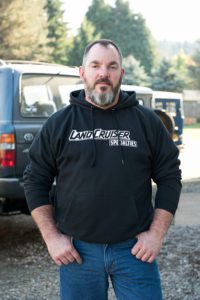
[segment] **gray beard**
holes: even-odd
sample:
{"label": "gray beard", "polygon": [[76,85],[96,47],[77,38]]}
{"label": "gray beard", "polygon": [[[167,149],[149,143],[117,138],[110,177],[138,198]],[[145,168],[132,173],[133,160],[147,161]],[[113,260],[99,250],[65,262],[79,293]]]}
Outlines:
{"label": "gray beard", "polygon": [[87,97],[92,100],[92,102],[100,106],[106,106],[114,102],[115,99],[120,89],[122,79],[120,79],[120,80],[116,87],[113,89],[108,93],[100,93],[96,92],[94,88],[87,85],[87,82],[85,82],[85,88]]}
{"label": "gray beard", "polygon": [[92,90],[91,93],[88,94],[90,99],[93,100],[91,101],[98,105],[105,106],[112,103],[113,102],[115,97],[114,98],[114,94],[113,91],[108,92],[110,93],[105,94],[105,93],[103,94],[99,93],[94,90]]}

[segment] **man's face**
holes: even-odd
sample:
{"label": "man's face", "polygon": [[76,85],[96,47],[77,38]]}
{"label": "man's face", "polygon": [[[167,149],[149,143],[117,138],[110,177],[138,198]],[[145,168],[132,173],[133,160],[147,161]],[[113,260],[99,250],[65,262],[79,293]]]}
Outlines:
{"label": "man's face", "polygon": [[80,67],[80,76],[84,83],[85,87],[86,99],[90,100],[96,104],[101,106],[105,106],[110,104],[114,102],[118,96],[124,71],[121,66],[119,54],[114,46],[110,45],[107,48],[99,44],[95,44],[90,50],[87,56],[85,61],[85,65]]}

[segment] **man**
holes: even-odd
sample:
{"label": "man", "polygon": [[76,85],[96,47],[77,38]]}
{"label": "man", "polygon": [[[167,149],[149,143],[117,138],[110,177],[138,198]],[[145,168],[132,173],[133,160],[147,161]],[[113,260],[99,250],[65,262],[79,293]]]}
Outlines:
{"label": "man", "polygon": [[[107,299],[108,281],[110,275],[117,299],[145,300],[149,299],[158,300],[162,299],[159,274],[155,259],[158,254],[177,207],[181,188],[178,151],[159,118],[150,110],[139,105],[135,97],[135,93],[126,93],[119,90],[124,72],[122,65],[122,55],[117,45],[111,41],[101,39],[88,45],[83,56],[83,64],[80,68],[80,76],[84,83],[85,90],[72,92],[69,106],[59,111],[50,117],[33,143],[30,152],[30,163],[24,174],[26,198],[34,220],[38,226],[52,258],[60,268],[60,289],[61,299],[87,299],[102,300]],[[54,213],[48,195],[55,177],[57,195],[54,200]],[[158,184],[154,210],[151,200],[152,196],[151,178]]]}

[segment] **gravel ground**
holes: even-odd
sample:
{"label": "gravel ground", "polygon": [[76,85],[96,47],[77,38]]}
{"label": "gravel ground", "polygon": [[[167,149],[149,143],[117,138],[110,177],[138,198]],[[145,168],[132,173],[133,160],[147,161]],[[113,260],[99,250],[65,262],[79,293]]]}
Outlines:
{"label": "gravel ground", "polygon": [[[58,299],[58,272],[57,267],[51,262],[46,249],[36,228],[29,216],[21,215],[9,217],[0,217],[0,229],[1,227],[0,238],[1,242],[0,247],[0,299],[3,300],[9,299],[14,300],[54,300]],[[200,226],[189,227],[172,225],[165,240],[164,245],[158,259],[161,275],[164,298],[166,300],[200,300],[200,245],[199,241],[200,231]],[[115,300],[112,288],[109,288],[109,299]]]}

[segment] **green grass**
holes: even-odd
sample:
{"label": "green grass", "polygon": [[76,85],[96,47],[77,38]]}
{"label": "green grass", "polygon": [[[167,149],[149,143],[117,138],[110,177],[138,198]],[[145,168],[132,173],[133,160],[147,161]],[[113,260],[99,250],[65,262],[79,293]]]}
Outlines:
{"label": "green grass", "polygon": [[200,122],[188,125],[184,125],[184,128],[187,128],[185,129],[190,128],[199,129],[200,127],[200,123],[198,123]]}

